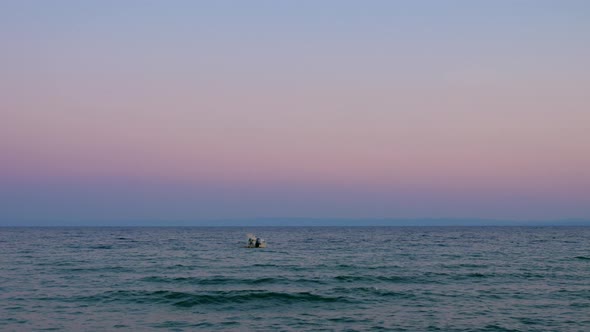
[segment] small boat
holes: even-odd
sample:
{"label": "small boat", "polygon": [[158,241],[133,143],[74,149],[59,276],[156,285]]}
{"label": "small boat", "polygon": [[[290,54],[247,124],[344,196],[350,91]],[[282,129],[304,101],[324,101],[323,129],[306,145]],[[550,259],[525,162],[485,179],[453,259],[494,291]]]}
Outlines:
{"label": "small boat", "polygon": [[247,234],[248,238],[248,243],[246,247],[249,248],[266,248],[266,242],[264,239],[254,236],[256,235],[251,234]]}

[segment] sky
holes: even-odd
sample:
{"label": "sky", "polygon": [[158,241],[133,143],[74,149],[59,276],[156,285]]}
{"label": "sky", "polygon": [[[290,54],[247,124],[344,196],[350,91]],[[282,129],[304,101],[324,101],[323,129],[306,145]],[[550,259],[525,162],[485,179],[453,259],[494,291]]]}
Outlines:
{"label": "sky", "polygon": [[160,222],[270,218],[478,218],[508,220],[533,220],[590,219],[590,2],[584,1],[37,1],[0,1],[0,225],[59,224],[99,225],[130,221]]}

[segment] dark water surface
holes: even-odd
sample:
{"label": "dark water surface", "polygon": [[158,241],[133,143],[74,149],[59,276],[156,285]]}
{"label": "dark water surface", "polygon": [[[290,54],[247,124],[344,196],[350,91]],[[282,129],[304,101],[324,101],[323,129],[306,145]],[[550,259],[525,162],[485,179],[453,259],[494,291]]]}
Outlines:
{"label": "dark water surface", "polygon": [[[325,330],[474,331],[590,331],[590,227],[405,227],[227,228],[0,228],[0,331],[56,330],[85,331],[122,330]],[[267,249],[243,249],[248,231],[267,239]]]}

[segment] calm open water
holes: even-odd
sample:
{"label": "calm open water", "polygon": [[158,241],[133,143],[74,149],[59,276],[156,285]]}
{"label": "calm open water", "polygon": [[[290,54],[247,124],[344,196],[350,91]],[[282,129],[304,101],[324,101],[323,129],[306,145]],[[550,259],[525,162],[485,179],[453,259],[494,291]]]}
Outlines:
{"label": "calm open water", "polygon": [[[323,330],[475,331],[590,331],[590,227],[327,227],[223,228],[0,228],[0,331],[56,330],[85,331],[122,330]],[[265,238],[269,244],[267,249],[243,249],[249,232]]]}

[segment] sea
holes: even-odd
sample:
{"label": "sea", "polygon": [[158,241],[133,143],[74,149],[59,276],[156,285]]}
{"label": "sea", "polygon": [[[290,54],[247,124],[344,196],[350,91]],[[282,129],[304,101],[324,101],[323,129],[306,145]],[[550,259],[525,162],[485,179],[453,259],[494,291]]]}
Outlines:
{"label": "sea", "polygon": [[[156,331],[373,331],[590,331],[590,227],[253,227],[13,228],[0,228],[0,331]],[[268,248],[245,248],[248,232],[267,240]]]}

